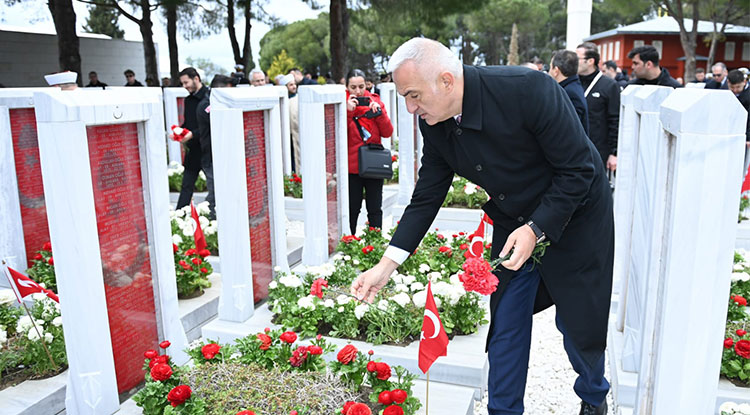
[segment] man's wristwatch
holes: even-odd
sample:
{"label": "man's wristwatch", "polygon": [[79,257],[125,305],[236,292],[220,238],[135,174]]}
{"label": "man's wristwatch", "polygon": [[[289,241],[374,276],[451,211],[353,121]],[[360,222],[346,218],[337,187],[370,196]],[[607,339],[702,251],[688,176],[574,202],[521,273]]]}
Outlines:
{"label": "man's wristwatch", "polygon": [[542,242],[546,239],[546,235],[545,234],[538,225],[533,222],[533,221],[529,220],[526,224],[527,225],[531,228],[535,235],[537,239],[536,242],[537,244]]}

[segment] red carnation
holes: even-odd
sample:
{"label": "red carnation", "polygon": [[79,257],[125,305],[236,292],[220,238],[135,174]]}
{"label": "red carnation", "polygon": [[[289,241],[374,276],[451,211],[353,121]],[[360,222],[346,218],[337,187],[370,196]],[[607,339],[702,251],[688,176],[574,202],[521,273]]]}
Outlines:
{"label": "red carnation", "polygon": [[35,254],[33,259],[39,261],[37,260],[42,260],[43,258],[43,256],[41,254],[37,253]]}
{"label": "red carnation", "polygon": [[747,333],[747,331],[742,329],[738,329],[737,328],[736,333],[739,337],[742,337],[746,335]]}
{"label": "red carnation", "polygon": [[168,364],[164,363],[156,363],[151,369],[150,373],[152,378],[157,381],[164,381],[170,378],[173,372],[171,368]]}
{"label": "red carnation", "polygon": [[366,367],[368,372],[372,372],[376,371],[376,362],[372,361],[368,362]]}
{"label": "red carnation", "polygon": [[191,256],[196,254],[198,252],[194,249],[187,249],[189,250],[185,251],[185,256]]}
{"label": "red carnation", "polygon": [[148,359],[153,359],[157,357],[158,356],[158,352],[155,350],[151,349],[144,352],[144,357]]}
{"label": "red carnation", "polygon": [[732,338],[726,338],[724,341],[724,348],[728,349],[732,347],[734,344],[734,342]]}
{"label": "red carnation", "polygon": [[328,287],[328,281],[322,278],[317,278],[312,284],[310,292],[310,295],[316,296],[321,299],[323,298],[323,287]]}
{"label": "red carnation", "polygon": [[167,340],[163,341],[159,344],[160,349],[161,348],[166,349],[172,344]]}
{"label": "red carnation", "polygon": [[212,253],[207,249],[203,249],[198,252],[198,255],[204,258],[210,255]]}
{"label": "red carnation", "polygon": [[252,411],[248,410],[244,410],[239,412],[235,415],[257,415]]}
{"label": "red carnation", "polygon": [[393,398],[394,403],[400,404],[404,403],[408,396],[406,392],[400,389],[396,389],[391,392],[392,399]]}
{"label": "red carnation", "polygon": [[298,415],[298,411],[296,410],[292,410],[289,415]]}
{"label": "red carnation", "polygon": [[322,355],[323,351],[323,350],[320,346],[314,345],[312,345],[308,347],[308,352],[312,355]]}
{"label": "red carnation", "polygon": [[51,242],[46,242],[45,244],[44,242],[42,249],[46,251],[52,251]]}
{"label": "red carnation", "polygon": [[173,243],[173,252],[176,253],[177,253],[179,249],[177,245]]}
{"label": "red carnation", "polygon": [[192,393],[191,388],[186,385],[179,385],[172,389],[168,394],[167,398],[172,406],[175,407],[182,404],[191,397]]}
{"label": "red carnation", "polygon": [[54,265],[54,262],[53,257],[50,257],[48,261],[48,262],[50,265]]}
{"label": "red carnation", "polygon": [[392,405],[384,409],[383,415],[404,415],[404,411],[400,406],[394,405]]}
{"label": "red carnation", "polygon": [[347,365],[353,361],[356,357],[358,352],[355,346],[350,344],[342,348],[337,355],[337,359],[341,364]]}
{"label": "red carnation", "polygon": [[376,370],[377,374],[376,377],[380,380],[388,380],[391,376],[391,369],[389,365],[383,362],[376,362]]}
{"label": "red carnation", "polygon": [[286,331],[288,332],[285,332],[280,335],[280,339],[285,342],[290,344],[295,342],[297,339],[297,334],[291,331]]}
{"label": "red carnation", "polygon": [[735,345],[735,352],[740,356],[746,359],[750,359],[750,340],[739,340]]}
{"label": "red carnation", "polygon": [[471,257],[466,260],[462,267],[465,272],[459,274],[459,280],[463,283],[465,291],[474,291],[483,295],[488,295],[495,291],[498,284],[498,279],[492,272],[492,268],[488,262],[482,258],[477,258]]}
{"label": "red carnation", "polygon": [[736,295],[732,297],[732,300],[735,301],[736,304],[740,306],[747,306],[747,300],[743,297],[739,295]]}
{"label": "red carnation", "polygon": [[211,343],[204,345],[201,349],[201,353],[202,353],[205,359],[209,360],[213,359],[220,350],[221,346],[215,343]]}
{"label": "red carnation", "polygon": [[378,401],[380,404],[387,405],[391,404],[393,401],[390,391],[382,391],[378,396]]}
{"label": "red carnation", "polygon": [[272,342],[272,338],[266,334],[260,333],[255,336],[261,341],[261,344],[259,348],[262,350],[268,350]]}
{"label": "red carnation", "polygon": [[199,258],[194,258],[190,261],[195,265],[200,265],[204,262]]}
{"label": "red carnation", "polygon": [[362,403],[356,403],[352,405],[351,406],[346,413],[346,415],[371,415],[372,413],[370,409],[366,404]]}

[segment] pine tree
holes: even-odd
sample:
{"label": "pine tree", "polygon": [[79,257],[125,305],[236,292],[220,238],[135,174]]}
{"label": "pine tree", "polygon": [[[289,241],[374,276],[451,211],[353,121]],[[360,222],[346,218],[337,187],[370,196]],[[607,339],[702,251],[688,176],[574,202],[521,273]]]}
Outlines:
{"label": "pine tree", "polygon": [[84,26],[84,30],[89,33],[95,33],[107,35],[115,39],[122,39],[124,35],[124,31],[119,28],[118,21],[120,15],[116,8],[96,5],[88,6],[89,14],[86,20],[86,25]]}

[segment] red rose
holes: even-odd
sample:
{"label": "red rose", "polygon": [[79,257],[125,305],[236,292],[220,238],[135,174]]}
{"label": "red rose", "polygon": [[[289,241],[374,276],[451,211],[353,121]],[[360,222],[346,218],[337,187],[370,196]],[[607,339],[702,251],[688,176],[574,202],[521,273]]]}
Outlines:
{"label": "red rose", "polygon": [[177,245],[173,243],[173,252],[176,253],[177,253],[179,249]]}
{"label": "red rose", "polygon": [[311,355],[322,355],[323,351],[321,347],[316,345],[312,345],[308,347],[308,351],[309,351]]}
{"label": "red rose", "polygon": [[342,414],[346,415],[348,411],[355,403],[356,402],[351,401],[347,401],[344,405],[344,406],[341,412]]}
{"label": "red rose", "polygon": [[393,401],[390,391],[382,391],[378,396],[378,401],[380,404],[387,405],[391,404]]}
{"label": "red rose", "polygon": [[167,398],[173,407],[183,404],[186,400],[190,398],[192,394],[191,388],[186,385],[179,385],[171,390],[168,394]]}
{"label": "red rose", "polygon": [[262,350],[268,350],[272,342],[272,338],[266,334],[260,333],[256,336],[261,342],[261,344],[259,348]]}
{"label": "red rose", "polygon": [[353,361],[356,357],[358,352],[355,346],[349,344],[340,350],[337,355],[337,359],[341,364],[347,365]]}
{"label": "red rose", "polygon": [[738,329],[737,328],[736,333],[739,337],[742,337],[746,335],[747,333],[747,331],[742,329]]}
{"label": "red rose", "polygon": [[153,359],[157,357],[158,356],[158,352],[155,350],[151,349],[144,352],[144,357],[148,359]]}
{"label": "red rose", "polygon": [[151,369],[150,373],[152,378],[157,381],[163,381],[169,379],[173,373],[171,368],[168,364],[164,363],[156,363]]}
{"label": "red rose", "polygon": [[376,362],[376,370],[377,374],[376,377],[380,380],[388,380],[391,376],[391,369],[389,365],[383,362]]}
{"label": "red rose", "polygon": [[404,415],[404,411],[401,407],[396,405],[393,405],[388,407],[384,409],[383,415]]}
{"label": "red rose", "polygon": [[215,343],[211,343],[204,345],[201,349],[201,353],[202,353],[205,359],[210,360],[214,358],[217,353],[219,353],[221,346]]}
{"label": "red rose", "polygon": [[346,413],[346,415],[371,415],[372,413],[370,409],[366,404],[362,403],[355,403],[350,407]]}
{"label": "red rose", "polygon": [[286,331],[288,332],[285,332],[280,335],[280,339],[285,342],[290,344],[295,342],[297,339],[297,334],[291,331]]}
{"label": "red rose", "polygon": [[51,244],[51,242],[47,242],[43,245],[42,249],[46,251],[50,251],[50,253],[52,249]]}
{"label": "red rose", "polygon": [[244,410],[239,412],[235,415],[257,415],[252,411],[248,410]]}
{"label": "red rose", "polygon": [[199,255],[204,258],[210,255],[211,253],[210,251],[206,249],[203,249],[199,251],[198,254]]}
{"label": "red rose", "polygon": [[200,265],[204,262],[199,258],[194,258],[190,261],[195,265]]}
{"label": "red rose", "polygon": [[400,389],[396,389],[391,392],[392,399],[393,398],[394,403],[400,404],[404,403],[408,396],[406,392]]}
{"label": "red rose", "polygon": [[724,340],[724,348],[728,349],[732,347],[734,344],[734,343],[733,339],[729,338],[728,338]]}
{"label": "red rose", "polygon": [[48,262],[50,265],[54,265],[54,262],[53,257],[50,257],[48,261]]}
{"label": "red rose", "polygon": [[208,273],[208,270],[204,267],[199,270],[203,273]]}
{"label": "red rose", "polygon": [[149,363],[149,368],[153,368],[156,365],[161,363],[162,364],[168,364],[169,355],[161,355],[152,359]]}
{"label": "red rose", "polygon": [[160,349],[161,348],[166,349],[172,344],[167,340],[163,341],[159,344]]}
{"label": "red rose", "polygon": [[185,256],[191,256],[196,254],[198,252],[194,249],[187,249],[189,250],[185,251]]}
{"label": "red rose", "polygon": [[735,352],[740,356],[746,359],[750,359],[750,340],[739,340],[735,345]]}
{"label": "red rose", "polygon": [[468,249],[468,245],[465,243],[464,243],[459,246],[459,249],[463,251]]}
{"label": "red rose", "polygon": [[35,254],[33,259],[38,261],[43,259],[43,256],[41,254],[37,253],[38,254]]}
{"label": "red rose", "polygon": [[747,306],[747,300],[743,297],[739,295],[736,295],[731,298],[736,302],[735,303],[740,306]]}
{"label": "red rose", "polygon": [[323,287],[328,287],[328,281],[322,278],[317,278],[312,284],[310,292],[310,295],[316,296],[321,299],[323,298]]}
{"label": "red rose", "polygon": [[366,367],[368,372],[372,372],[376,371],[376,362],[371,361],[367,363],[367,367]]}

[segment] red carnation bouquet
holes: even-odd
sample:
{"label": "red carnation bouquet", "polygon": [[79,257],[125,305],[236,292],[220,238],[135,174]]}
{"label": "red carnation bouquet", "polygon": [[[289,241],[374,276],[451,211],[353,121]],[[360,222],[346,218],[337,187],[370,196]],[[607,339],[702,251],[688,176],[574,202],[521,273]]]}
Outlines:
{"label": "red carnation bouquet", "polygon": [[[513,252],[513,248],[507,255],[489,262],[482,257],[471,257],[467,258],[462,267],[464,272],[458,274],[458,276],[466,291],[473,291],[483,295],[489,295],[496,291],[499,281],[493,272],[494,268],[511,257]],[[532,253],[531,258],[535,265],[541,262],[541,258],[545,252],[549,242],[545,242],[536,245]]]}
{"label": "red carnation bouquet", "polygon": [[171,130],[173,134],[172,136],[172,140],[179,142],[183,141],[187,135],[191,131],[186,128],[181,127],[176,125],[172,125]]}

